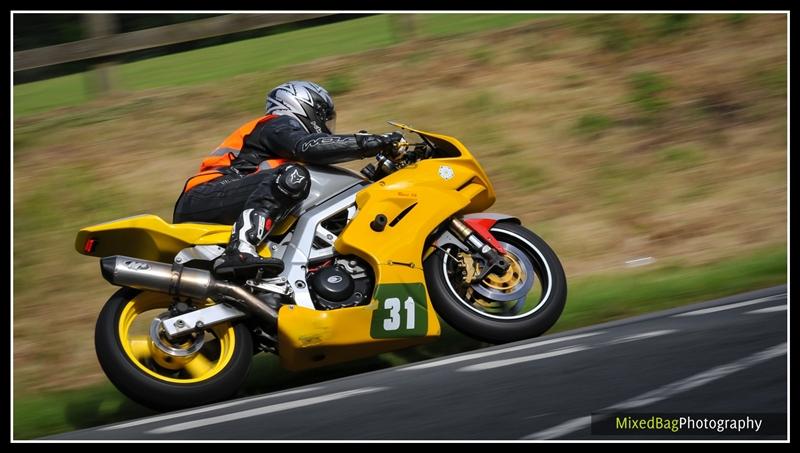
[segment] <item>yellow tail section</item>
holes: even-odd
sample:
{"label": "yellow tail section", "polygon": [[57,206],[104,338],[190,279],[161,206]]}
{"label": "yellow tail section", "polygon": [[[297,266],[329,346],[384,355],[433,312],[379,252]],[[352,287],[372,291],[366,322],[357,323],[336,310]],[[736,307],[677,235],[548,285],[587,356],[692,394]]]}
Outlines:
{"label": "yellow tail section", "polygon": [[[226,245],[230,237],[231,225],[193,223],[169,224],[156,215],[141,215],[117,220],[84,228],[79,231],[75,244],[76,251],[85,255],[100,257],[115,255],[124,255],[143,259],[167,262],[171,262],[176,254],[184,248],[194,245]],[[87,243],[89,239],[94,239],[93,247],[87,250]]]}

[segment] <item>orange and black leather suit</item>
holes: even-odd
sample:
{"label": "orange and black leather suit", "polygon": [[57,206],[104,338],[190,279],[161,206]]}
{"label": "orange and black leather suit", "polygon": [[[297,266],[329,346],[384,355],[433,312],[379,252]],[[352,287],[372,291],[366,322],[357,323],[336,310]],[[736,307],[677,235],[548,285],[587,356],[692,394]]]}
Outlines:
{"label": "orange and black leather suit", "polygon": [[[267,115],[247,123],[230,135],[210,156],[203,160],[198,173],[186,182],[184,190],[176,204],[173,216],[173,223],[190,222],[202,222],[232,224],[245,209],[265,210],[271,219],[278,219],[307,197],[310,189],[310,176],[305,168],[297,163],[331,164],[373,156],[380,152],[391,148],[391,142],[382,136],[365,134],[347,135],[334,135],[322,133],[308,133],[296,119],[288,116]],[[292,178],[281,176],[290,173]]]}

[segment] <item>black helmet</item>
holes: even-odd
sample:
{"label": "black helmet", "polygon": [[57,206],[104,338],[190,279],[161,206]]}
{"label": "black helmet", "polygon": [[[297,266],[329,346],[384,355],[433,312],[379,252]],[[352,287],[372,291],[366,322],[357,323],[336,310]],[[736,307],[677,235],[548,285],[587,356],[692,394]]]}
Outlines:
{"label": "black helmet", "polygon": [[332,98],[326,90],[317,84],[306,81],[290,81],[276,87],[268,94],[266,104],[266,114],[287,115],[298,120],[309,133],[326,133],[333,134],[335,129],[335,121],[336,115]]}

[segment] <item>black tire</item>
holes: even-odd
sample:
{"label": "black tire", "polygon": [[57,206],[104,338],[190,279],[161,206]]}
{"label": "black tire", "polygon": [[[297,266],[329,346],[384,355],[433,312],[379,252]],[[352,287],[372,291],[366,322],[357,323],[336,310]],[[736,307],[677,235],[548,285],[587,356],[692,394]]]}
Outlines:
{"label": "black tire", "polygon": [[95,348],[100,365],[111,382],[125,395],[138,403],[156,410],[171,410],[211,403],[226,399],[236,394],[245,379],[250,366],[253,354],[252,338],[248,329],[242,323],[234,326],[235,339],[233,352],[229,362],[215,375],[204,381],[187,384],[180,384],[163,381],[147,374],[137,367],[123,350],[118,331],[118,325],[123,309],[140,291],[122,287],[107,301],[100,314],[95,329]]}
{"label": "black tire", "polygon": [[[453,260],[439,249],[427,258],[424,264],[427,288],[436,312],[451,326],[468,336],[490,343],[503,343],[517,341],[538,336],[547,331],[556,322],[563,310],[566,302],[567,288],[566,278],[561,264],[553,250],[537,235],[520,225],[508,222],[499,222],[491,228],[491,232],[499,241],[509,243],[524,251],[534,266],[539,283],[550,285],[550,293],[542,291],[542,295],[547,297],[538,309],[526,316],[518,319],[500,319],[481,314],[467,306],[468,305],[447,282],[446,260]],[[547,275],[545,265],[550,271],[550,281],[545,282],[540,278]]]}

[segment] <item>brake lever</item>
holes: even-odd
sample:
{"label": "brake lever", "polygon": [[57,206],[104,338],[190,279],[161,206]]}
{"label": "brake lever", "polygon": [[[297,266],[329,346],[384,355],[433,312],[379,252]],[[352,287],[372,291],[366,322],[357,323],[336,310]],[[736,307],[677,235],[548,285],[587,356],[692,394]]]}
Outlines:
{"label": "brake lever", "polygon": [[393,154],[392,159],[396,162],[404,162],[407,164],[413,163],[427,157],[426,151],[429,147],[423,143],[411,143],[404,141],[399,142],[397,147],[400,151]]}

